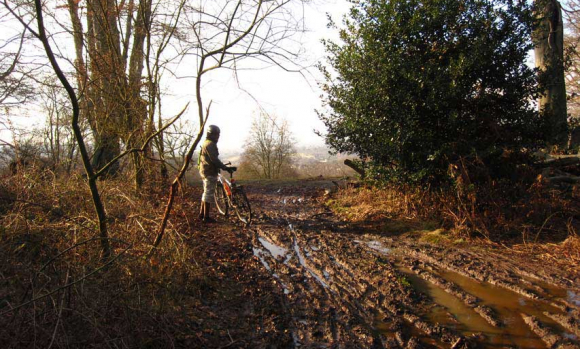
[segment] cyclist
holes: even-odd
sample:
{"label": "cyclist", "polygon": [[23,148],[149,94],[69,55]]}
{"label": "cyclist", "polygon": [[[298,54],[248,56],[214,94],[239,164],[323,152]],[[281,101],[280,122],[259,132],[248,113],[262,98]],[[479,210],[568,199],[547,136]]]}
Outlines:
{"label": "cyclist", "polygon": [[214,199],[214,195],[217,182],[217,178],[220,168],[229,172],[238,169],[235,167],[229,167],[223,164],[220,160],[217,145],[220,135],[220,128],[214,125],[210,125],[207,131],[206,138],[201,148],[198,163],[200,173],[203,183],[204,192],[203,193],[199,217],[204,222],[209,223],[213,223],[217,222],[210,216],[211,207],[211,203]]}

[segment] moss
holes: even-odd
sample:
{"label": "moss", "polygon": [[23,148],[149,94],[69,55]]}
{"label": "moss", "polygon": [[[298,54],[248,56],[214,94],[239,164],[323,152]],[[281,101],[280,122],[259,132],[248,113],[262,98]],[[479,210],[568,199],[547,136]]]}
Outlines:
{"label": "moss", "polygon": [[421,234],[420,240],[426,242],[437,244],[451,241],[450,239],[449,232],[443,229],[440,228],[435,230],[430,231],[426,231],[420,232]]}
{"label": "moss", "polygon": [[412,286],[409,280],[404,276],[401,276],[397,279],[400,285],[401,284],[403,286],[408,288]]}

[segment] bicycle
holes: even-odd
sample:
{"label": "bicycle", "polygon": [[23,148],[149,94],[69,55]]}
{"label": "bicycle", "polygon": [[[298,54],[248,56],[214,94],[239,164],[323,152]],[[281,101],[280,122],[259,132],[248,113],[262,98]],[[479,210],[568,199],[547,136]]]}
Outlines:
{"label": "bicycle", "polygon": [[224,216],[228,216],[230,206],[234,209],[239,220],[247,225],[251,224],[252,214],[251,207],[248,199],[245,193],[243,186],[237,184],[233,176],[234,170],[228,171],[230,174],[230,180],[218,173],[218,182],[215,191],[215,200],[216,206],[220,214]]}

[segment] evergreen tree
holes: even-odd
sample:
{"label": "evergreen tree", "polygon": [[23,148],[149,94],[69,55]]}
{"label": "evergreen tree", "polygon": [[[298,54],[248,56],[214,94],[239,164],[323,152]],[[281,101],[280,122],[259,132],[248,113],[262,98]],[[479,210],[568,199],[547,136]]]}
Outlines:
{"label": "evergreen tree", "polygon": [[435,181],[445,177],[449,164],[463,157],[491,158],[507,150],[532,149],[540,140],[540,118],[533,104],[538,91],[535,71],[525,63],[533,46],[531,35],[534,19],[530,4],[525,1],[498,0],[494,1],[480,0],[367,0],[355,4],[344,22],[345,28],[340,31],[341,43],[325,42],[328,55],[328,66],[321,68],[327,77],[324,87],[327,110],[318,114],[329,130],[325,140],[336,151],[354,153],[369,160],[394,178],[405,180]]}

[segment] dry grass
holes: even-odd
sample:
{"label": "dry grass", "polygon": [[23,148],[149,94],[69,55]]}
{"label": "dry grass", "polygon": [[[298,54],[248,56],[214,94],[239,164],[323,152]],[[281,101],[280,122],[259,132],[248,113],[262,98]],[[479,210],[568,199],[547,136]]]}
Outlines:
{"label": "dry grass", "polygon": [[483,243],[509,249],[517,254],[557,265],[573,274],[580,272],[580,238],[578,234],[580,223],[580,193],[577,187],[563,191],[547,187],[540,180],[530,185],[508,183],[476,189],[473,185],[468,188],[455,188],[428,190],[404,187],[389,187],[380,189],[368,187],[342,189],[327,201],[327,205],[343,219],[362,226],[367,230],[372,229],[382,234],[412,234],[423,240],[435,243],[453,243],[479,240]]}
{"label": "dry grass", "polygon": [[88,196],[88,189],[81,177],[60,179],[48,172],[39,173],[33,172],[2,178],[0,186],[1,208],[0,229],[0,347],[112,347],[119,348],[152,347],[203,347],[210,336],[230,338],[228,333],[204,333],[206,326],[212,327],[212,321],[226,321],[206,305],[214,299],[224,301],[222,292],[233,294],[229,298],[243,297],[242,284],[237,280],[219,280],[225,269],[216,271],[215,264],[230,263],[243,249],[227,234],[222,240],[199,227],[194,218],[198,209],[199,189],[184,188],[176,203],[167,233],[157,253],[151,258],[145,258],[155,237],[157,226],[165,204],[165,193],[148,191],[147,195],[137,195],[126,182],[112,180],[99,183],[109,220],[109,230],[114,259],[106,261],[101,259],[95,214]]}
{"label": "dry grass", "polygon": [[524,243],[511,246],[512,251],[524,255],[533,256],[537,259],[543,260],[551,265],[555,265],[562,269],[567,271],[571,275],[580,275],[580,236],[575,234],[567,237],[564,241],[553,243]]}
{"label": "dry grass", "polygon": [[403,217],[410,220],[416,218],[424,218],[437,211],[433,204],[432,197],[417,189],[404,188],[383,188],[364,187],[360,188],[347,188],[339,191],[328,203],[335,211],[339,215],[352,221],[374,220],[389,219],[397,217]]}
{"label": "dry grass", "polygon": [[393,186],[382,188],[371,187],[347,188],[341,190],[326,203],[333,211],[344,219],[353,222],[376,221],[426,221],[430,223],[436,222],[441,227],[451,232],[455,238],[471,238],[482,237],[488,240],[514,243],[562,241],[571,236],[576,236],[580,222],[579,189],[563,192],[546,187],[542,182],[536,182],[531,185],[504,182],[478,188],[472,185],[452,188],[420,188]]}
{"label": "dry grass", "polygon": [[[88,191],[81,178],[56,179],[50,172],[39,173],[31,172],[4,179],[2,185],[6,200],[2,219],[0,292],[2,321],[0,341],[2,347],[50,346],[57,347],[95,345],[99,346],[130,347],[143,346],[149,339],[152,343],[167,343],[171,338],[158,337],[157,326],[171,333],[184,294],[198,292],[199,282],[184,282],[203,278],[195,264],[193,252],[184,248],[182,231],[187,220],[173,227],[173,234],[168,234],[163,250],[153,259],[142,258],[153,238],[156,226],[157,199],[143,198],[121,189],[128,186],[110,181],[101,183],[102,198],[108,211],[110,236],[115,260],[101,261],[94,211],[87,197]],[[170,280],[180,280],[179,289]],[[179,207],[176,213],[182,214],[184,207]],[[172,312],[161,307],[171,307]]]}

